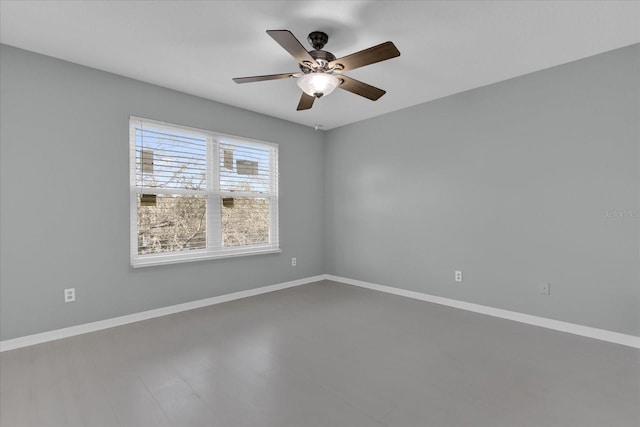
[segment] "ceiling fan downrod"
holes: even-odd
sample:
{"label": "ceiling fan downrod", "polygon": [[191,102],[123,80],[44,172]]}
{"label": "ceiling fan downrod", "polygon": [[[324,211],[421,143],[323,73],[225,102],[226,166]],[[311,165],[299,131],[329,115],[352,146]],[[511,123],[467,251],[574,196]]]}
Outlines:
{"label": "ceiling fan downrod", "polygon": [[337,58],[330,52],[322,50],[328,41],[328,36],[326,33],[319,31],[314,31],[308,35],[307,40],[314,50],[308,52],[311,57],[315,60],[315,64],[313,64],[309,61],[304,61],[298,65],[299,67],[305,74],[313,72],[333,72],[335,67],[329,67],[329,63],[335,60]]}

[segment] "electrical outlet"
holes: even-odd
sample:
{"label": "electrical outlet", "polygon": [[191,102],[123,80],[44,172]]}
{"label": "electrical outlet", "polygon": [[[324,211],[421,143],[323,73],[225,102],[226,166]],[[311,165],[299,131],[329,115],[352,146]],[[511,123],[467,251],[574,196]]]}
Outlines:
{"label": "electrical outlet", "polygon": [[74,302],[76,299],[75,292],[75,288],[69,288],[64,290],[64,299],[65,303],[70,302]]}
{"label": "electrical outlet", "polygon": [[458,282],[462,282],[462,272],[460,271],[455,271],[455,281]]}
{"label": "electrical outlet", "polygon": [[294,256],[291,260],[291,265],[295,267],[297,265],[297,261],[295,257]]}
{"label": "electrical outlet", "polygon": [[539,293],[543,295],[549,295],[550,293],[550,283],[548,282],[541,282],[539,285]]}

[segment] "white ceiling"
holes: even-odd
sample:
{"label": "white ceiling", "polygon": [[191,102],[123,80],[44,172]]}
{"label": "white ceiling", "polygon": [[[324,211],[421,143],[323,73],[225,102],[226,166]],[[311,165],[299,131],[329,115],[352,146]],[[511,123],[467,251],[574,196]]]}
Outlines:
{"label": "white ceiling", "polygon": [[[636,1],[122,1],[2,1],[0,5],[0,42],[298,123],[311,126],[319,124],[326,130],[460,92],[640,42],[640,2]],[[329,42],[324,48],[339,57],[391,40],[401,52],[400,57],[344,73],[357,79],[386,90],[387,94],[375,102],[341,90],[317,101],[311,111],[295,111],[301,93],[294,81],[289,79],[237,85],[231,79],[235,77],[292,72],[298,70],[296,61],[264,32],[269,29],[289,29],[307,48],[306,35],[319,29],[329,34]]]}

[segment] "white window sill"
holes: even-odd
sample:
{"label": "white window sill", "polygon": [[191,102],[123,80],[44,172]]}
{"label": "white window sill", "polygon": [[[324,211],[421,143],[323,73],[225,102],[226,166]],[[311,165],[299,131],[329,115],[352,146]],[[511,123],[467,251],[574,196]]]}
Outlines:
{"label": "white window sill", "polygon": [[246,250],[247,249],[233,251],[212,253],[207,251],[197,251],[187,253],[173,254],[163,254],[143,256],[139,256],[131,260],[131,267],[136,268],[190,262],[206,260],[229,258],[276,253],[282,253],[281,248],[266,248]]}

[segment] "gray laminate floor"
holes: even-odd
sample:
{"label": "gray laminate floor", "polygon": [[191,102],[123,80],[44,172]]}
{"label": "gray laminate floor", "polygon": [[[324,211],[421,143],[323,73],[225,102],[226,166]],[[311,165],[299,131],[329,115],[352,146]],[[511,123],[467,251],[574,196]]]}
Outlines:
{"label": "gray laminate floor", "polygon": [[325,281],[4,353],[0,357],[0,426],[274,426],[278,427],[335,426],[456,426],[532,426],[619,427],[640,425],[640,352],[634,349],[349,286]]}

